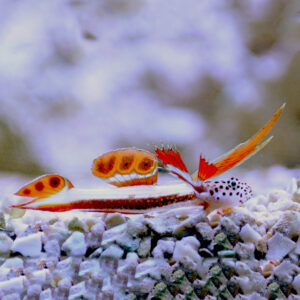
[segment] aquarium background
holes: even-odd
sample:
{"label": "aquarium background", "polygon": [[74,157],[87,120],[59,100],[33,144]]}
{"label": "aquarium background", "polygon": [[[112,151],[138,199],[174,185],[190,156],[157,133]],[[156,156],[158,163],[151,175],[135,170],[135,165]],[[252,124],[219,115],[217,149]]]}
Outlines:
{"label": "aquarium background", "polygon": [[[218,0],[200,1],[196,0],[167,2],[163,1],[120,0],[88,1],[84,0],[52,1],[27,0],[22,1],[0,0],[0,167],[2,183],[10,176],[17,174],[32,177],[51,172],[62,174],[76,182],[86,179],[93,180],[90,170],[91,163],[98,155],[114,149],[132,146],[150,150],[157,145],[176,145],[190,170],[196,169],[200,152],[210,161],[247,139],[266,123],[283,102],[287,103],[284,113],[272,131],[275,138],[266,148],[243,166],[251,171],[276,165],[294,169],[299,167],[300,155],[300,3],[296,1],[267,0],[223,1]],[[282,180],[282,167],[271,168],[271,174],[279,174],[278,182]]]}

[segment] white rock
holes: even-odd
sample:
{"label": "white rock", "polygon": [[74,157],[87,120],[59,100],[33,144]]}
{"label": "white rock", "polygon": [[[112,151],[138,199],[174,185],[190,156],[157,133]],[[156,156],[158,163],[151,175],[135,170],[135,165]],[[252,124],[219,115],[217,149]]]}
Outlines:
{"label": "white rock", "polygon": [[77,274],[81,277],[89,278],[92,274],[96,274],[98,273],[100,269],[99,264],[99,260],[95,259],[90,259],[92,260],[83,261],[80,265],[79,274]]}
{"label": "white rock", "polygon": [[263,291],[266,287],[266,283],[265,279],[261,274],[254,272],[252,272],[252,273],[246,276],[240,276],[238,277],[234,276],[235,282],[236,280],[239,284],[242,290],[245,294],[249,294],[255,292],[259,292]]}
{"label": "white rock", "polygon": [[68,291],[72,285],[72,281],[71,277],[67,277],[62,279],[58,282],[58,286],[61,290],[65,291]]}
{"label": "white rock", "polygon": [[10,252],[11,247],[13,243],[12,239],[3,232],[0,232],[0,254],[2,255]]}
{"label": "white rock", "polygon": [[220,221],[221,226],[225,227],[229,232],[234,233],[239,233],[240,229],[239,230],[239,226],[236,225],[231,219],[227,217],[223,217]]}
{"label": "white rock", "polygon": [[[240,299],[251,300],[266,300],[268,299],[262,296],[258,293],[254,292],[256,293],[252,293],[244,296],[245,297]],[[237,299],[236,297],[235,299]]]}
{"label": "white rock", "polygon": [[[11,271],[11,269],[9,268],[0,267],[0,281],[4,281],[8,279],[9,279],[9,274]],[[0,295],[0,300],[1,298],[1,293]]]}
{"label": "white rock", "polygon": [[300,236],[297,241],[296,246],[294,252],[295,254],[300,255]]}
{"label": "white rock", "polygon": [[63,243],[62,248],[65,251],[70,255],[73,256],[83,256],[86,252],[87,247],[85,242],[85,238],[83,233],[78,231],[74,231],[71,236]]}
{"label": "white rock", "polygon": [[11,248],[12,251],[21,253],[23,256],[36,257],[40,256],[43,253],[41,252],[42,246],[42,238],[43,234],[42,232],[38,232],[38,233],[31,234],[27,236],[23,237],[16,238]]}
{"label": "white rock", "polygon": [[24,284],[25,276],[21,276],[0,282],[0,294],[1,292],[6,293],[12,293],[16,292],[19,293],[23,292],[24,288]]}
{"label": "white rock", "polygon": [[113,244],[114,245],[109,246],[101,255],[101,258],[105,257],[110,258],[120,259],[123,256],[124,252],[125,251],[118,246]]}
{"label": "white rock", "polygon": [[73,300],[78,299],[85,296],[87,292],[86,293],[85,282],[83,281],[71,287],[70,290],[68,300]]}
{"label": "white rock", "polygon": [[155,283],[156,285],[157,281],[149,277],[146,277],[142,279],[144,280],[130,280],[127,285],[128,288],[133,290],[138,291],[141,293],[149,293],[153,288]]}
{"label": "white rock", "polygon": [[240,236],[243,241],[247,243],[249,242],[252,243],[257,244],[258,241],[262,238],[260,234],[256,231],[248,224],[244,225],[246,226],[243,226],[240,232]]}
{"label": "white rock", "polygon": [[153,259],[149,258],[137,266],[136,271],[135,278],[138,279],[145,278],[143,277],[149,276],[158,280],[162,279],[160,278],[163,273],[165,277],[170,270],[170,267],[166,262],[164,259]]}
{"label": "white rock", "polygon": [[0,270],[3,268],[16,269],[22,269],[24,266],[23,260],[22,259],[18,257],[13,257],[15,258],[9,258],[5,260],[5,262],[1,265]]}
{"label": "white rock", "polygon": [[173,255],[173,259],[184,264],[185,266],[189,267],[194,270],[195,270],[201,265],[202,259],[199,254],[198,251],[200,244],[200,243],[195,237],[191,236],[182,239],[176,242]]}
{"label": "white rock", "polygon": [[254,256],[255,246],[253,243],[241,243],[239,242],[235,245],[234,250],[237,253],[241,259],[253,259]]}
{"label": "white rock", "polygon": [[73,261],[73,257],[69,257],[65,259],[60,261],[59,264],[58,262],[54,271],[54,276],[60,277],[61,278],[65,278],[71,276],[75,273]]}
{"label": "white rock", "polygon": [[144,216],[142,216],[137,219],[133,220],[128,220],[127,223],[127,233],[131,236],[137,236],[143,234],[145,235],[148,229],[144,223]]}
{"label": "white rock", "polygon": [[53,300],[51,290],[50,288],[47,289],[41,292],[39,300]]}
{"label": "white rock", "polygon": [[19,294],[18,293],[14,293],[12,294],[6,295],[2,297],[1,296],[1,300],[20,300],[21,298]]}
{"label": "white rock", "polygon": [[174,250],[175,244],[175,242],[171,240],[159,240],[156,247],[153,249],[152,253],[155,258],[164,258],[164,253],[167,253],[172,254]]}
{"label": "white rock", "polygon": [[104,223],[99,221],[100,222],[98,222],[91,227],[91,231],[93,234],[99,236],[100,238],[105,230],[105,226]]}
{"label": "white rock", "polygon": [[242,276],[245,275],[253,274],[252,273],[252,272],[250,268],[245,262],[239,261],[236,263],[236,267],[235,269],[238,274]]}
{"label": "white rock", "polygon": [[59,256],[60,254],[60,246],[58,241],[54,239],[50,239],[52,240],[47,240],[44,247],[47,254],[47,255],[52,256]]}
{"label": "white rock", "polygon": [[295,277],[292,284],[294,288],[297,292],[299,295],[300,293],[300,274],[299,274],[296,276]]}
{"label": "white rock", "polygon": [[274,271],[274,275],[281,280],[288,283],[292,282],[293,276],[293,275],[298,274],[300,273],[300,269],[297,265],[293,264],[289,261],[288,260],[284,260],[282,263],[275,267]]}
{"label": "white rock", "polygon": [[134,252],[128,252],[125,260],[123,260],[119,261],[119,267],[118,265],[117,273],[127,273],[135,269],[138,264],[138,255]]}
{"label": "white rock", "polygon": [[138,256],[137,254],[133,252],[131,252],[127,253],[127,254],[125,262],[126,260],[126,264],[133,266],[137,266],[138,262]]}
{"label": "white rock", "polygon": [[40,284],[30,284],[27,288],[27,296],[30,297],[29,300],[31,297],[35,297],[37,296],[41,293],[42,289],[42,288]]}
{"label": "white rock", "polygon": [[103,233],[101,245],[102,246],[106,247],[116,241],[120,235],[126,232],[127,227],[127,223],[126,223],[119,225],[107,230]]}
{"label": "white rock", "polygon": [[42,285],[46,283],[49,279],[50,275],[50,273],[49,269],[44,269],[42,270],[36,271],[31,273],[30,276],[30,282]]}
{"label": "white rock", "polygon": [[281,233],[277,232],[268,240],[267,245],[268,243],[268,249],[267,254],[266,256],[268,260],[280,260],[285,256],[292,250],[296,247],[296,243],[292,241],[292,240],[284,236]]}

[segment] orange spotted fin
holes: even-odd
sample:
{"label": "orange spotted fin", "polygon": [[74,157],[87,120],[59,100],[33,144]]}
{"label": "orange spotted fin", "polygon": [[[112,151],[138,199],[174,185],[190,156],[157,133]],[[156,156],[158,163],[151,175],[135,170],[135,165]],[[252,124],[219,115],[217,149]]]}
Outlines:
{"label": "orange spotted fin", "polygon": [[15,195],[27,197],[34,197],[35,199],[39,199],[46,198],[61,191],[62,190],[67,186],[68,189],[73,188],[73,184],[67,179],[59,175],[53,174],[51,175],[44,175],[35,179],[18,190],[15,194]]}
{"label": "orange spotted fin", "polygon": [[93,174],[110,184],[120,187],[139,185],[151,185],[156,183],[158,174],[157,161],[156,156],[147,151],[134,148],[126,148],[108,152],[100,156],[93,161],[92,170]]}
{"label": "orange spotted fin", "polygon": [[[273,116],[269,122],[257,133],[251,138],[245,142],[240,144],[211,163],[217,168],[216,172],[212,174],[208,177],[198,177],[199,172],[201,175],[204,171],[199,169],[197,174],[196,171],[193,175],[193,179],[196,181],[197,177],[201,180],[205,180],[214,176],[220,175],[226,171],[243,163],[244,162],[263,148],[271,141],[272,137],[269,138],[263,142],[261,142],[262,140],[271,129],[281,114],[285,106],[285,102]],[[206,168],[206,164],[200,164],[201,169],[203,165]]]}

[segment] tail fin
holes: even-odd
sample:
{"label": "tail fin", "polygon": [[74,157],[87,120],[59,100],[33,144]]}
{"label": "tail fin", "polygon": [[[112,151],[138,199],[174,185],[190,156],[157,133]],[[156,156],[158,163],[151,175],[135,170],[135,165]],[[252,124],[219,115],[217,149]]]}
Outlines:
{"label": "tail fin", "polygon": [[15,195],[34,198],[34,199],[26,203],[18,204],[12,207],[21,207],[27,204],[35,201],[41,199],[47,198],[59,192],[65,188],[69,189],[73,188],[73,184],[67,179],[59,175],[53,175],[44,175],[39,177],[27,184],[20,188],[15,194]]}
{"label": "tail fin", "polygon": [[[212,163],[217,169],[215,173],[210,176],[205,178],[206,179],[219,175],[230,169],[243,163],[244,162],[263,148],[271,141],[272,137],[268,138],[265,142],[260,142],[271,129],[281,114],[285,106],[285,102],[273,116],[269,122],[251,138],[245,142],[240,144],[233,149],[228,152],[215,160]],[[201,180],[204,180],[200,177],[198,177],[199,172],[201,175],[204,171],[199,169],[198,174],[196,173],[193,174],[193,177],[196,181],[197,177]],[[203,166],[205,167],[205,163]]]}

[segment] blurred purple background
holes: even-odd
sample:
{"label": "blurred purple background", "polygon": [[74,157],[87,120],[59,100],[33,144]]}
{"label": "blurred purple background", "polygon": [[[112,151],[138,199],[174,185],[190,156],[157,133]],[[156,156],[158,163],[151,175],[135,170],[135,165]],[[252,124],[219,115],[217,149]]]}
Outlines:
{"label": "blurred purple background", "polygon": [[195,0],[166,2],[162,1],[120,0],[89,1],[83,0],[58,1],[54,0],[26,0],[20,1],[0,0],[0,171],[27,175],[31,177],[50,172],[57,172],[72,179],[91,178],[90,167],[94,157],[113,149],[132,146],[150,150],[156,145],[175,144],[191,170],[196,169],[200,152],[209,159],[213,159],[249,138],[267,121],[283,102],[287,102],[286,110],[272,132],[276,137],[264,150],[243,166],[252,170],[277,164],[292,168],[299,168],[300,156],[300,5],[298,1],[261,0],[227,1],[214,0],[204,1]]}

